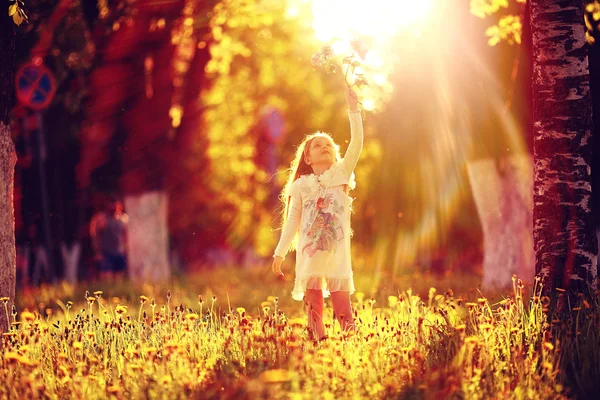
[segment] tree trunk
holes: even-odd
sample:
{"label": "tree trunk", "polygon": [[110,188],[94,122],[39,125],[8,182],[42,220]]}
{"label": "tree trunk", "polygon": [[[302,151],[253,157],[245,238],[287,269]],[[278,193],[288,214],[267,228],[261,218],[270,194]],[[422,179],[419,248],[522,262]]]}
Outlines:
{"label": "tree trunk", "polygon": [[512,276],[515,275],[524,282],[531,284],[534,279],[534,259],[532,239],[532,163],[530,155],[504,157],[499,164],[491,158],[468,163],[468,173],[484,236],[483,287],[486,291],[512,287]]}
{"label": "tree trunk", "polygon": [[597,266],[597,245],[591,207],[592,107],[590,95],[590,84],[583,14],[582,0],[531,0],[531,26],[533,41],[534,186],[533,233],[536,258],[536,274],[541,278],[545,294],[552,294],[556,288],[566,289],[571,296],[596,288]]}
{"label": "tree trunk", "polygon": [[160,191],[148,192],[135,196],[126,196],[125,201],[125,211],[129,215],[127,237],[128,273],[132,282],[141,283],[161,283],[167,281],[170,277],[170,268],[168,258],[168,235],[167,212],[168,208],[167,193]]}
{"label": "tree trunk", "polygon": [[[9,122],[9,113],[13,106],[14,94],[15,48],[15,28],[11,19],[7,17],[6,8],[0,19],[0,297],[10,297],[9,310],[13,303],[15,295],[16,265],[16,253],[15,246],[13,192],[14,186],[14,169],[16,162],[16,154],[14,145],[12,141]],[[0,309],[0,331],[6,331],[10,324],[4,311]]]}

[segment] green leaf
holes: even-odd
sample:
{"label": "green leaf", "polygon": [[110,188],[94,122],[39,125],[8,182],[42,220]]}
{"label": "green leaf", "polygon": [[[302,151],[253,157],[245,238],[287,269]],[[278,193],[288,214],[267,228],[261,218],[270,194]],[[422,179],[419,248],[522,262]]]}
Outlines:
{"label": "green leaf", "polygon": [[9,5],[8,12],[8,16],[11,17],[15,14],[18,8],[17,4],[16,3],[10,6]]}

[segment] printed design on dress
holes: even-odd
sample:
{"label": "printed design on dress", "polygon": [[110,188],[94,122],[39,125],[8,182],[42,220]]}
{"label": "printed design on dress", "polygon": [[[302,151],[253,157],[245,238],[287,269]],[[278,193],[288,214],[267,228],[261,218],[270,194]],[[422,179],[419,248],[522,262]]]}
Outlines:
{"label": "printed design on dress", "polygon": [[[343,213],[343,207],[338,204],[337,200],[334,200],[332,194],[327,194],[326,196],[306,202],[304,206],[311,214],[309,220],[313,221],[306,234],[309,243],[304,246],[302,251],[311,257],[319,250],[332,252],[336,250],[336,241],[341,241],[344,237],[343,229],[340,221],[339,214]],[[332,205],[333,213],[325,212]]]}

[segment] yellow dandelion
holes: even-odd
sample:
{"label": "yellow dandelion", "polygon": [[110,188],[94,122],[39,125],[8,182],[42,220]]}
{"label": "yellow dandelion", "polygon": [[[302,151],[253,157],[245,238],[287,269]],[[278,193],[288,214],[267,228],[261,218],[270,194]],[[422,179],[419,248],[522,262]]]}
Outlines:
{"label": "yellow dandelion", "polygon": [[265,383],[276,383],[287,382],[291,380],[291,375],[289,371],[284,369],[274,369],[265,371],[261,374],[259,379]]}
{"label": "yellow dandelion", "polygon": [[160,379],[160,383],[163,385],[167,385],[171,383],[172,381],[172,379],[170,375],[165,375]]}
{"label": "yellow dandelion", "polygon": [[90,338],[94,337],[96,336],[95,332],[91,331],[86,332],[86,335]]}
{"label": "yellow dandelion", "polygon": [[74,341],[72,345],[73,349],[78,350],[82,350],[83,348],[83,344],[81,342],[77,341]]}
{"label": "yellow dandelion", "polygon": [[23,311],[21,314],[21,319],[25,322],[30,322],[34,321],[36,317],[35,316],[33,313],[27,311]]}
{"label": "yellow dandelion", "polygon": [[96,297],[91,297],[91,296],[87,298],[87,300],[89,304],[93,304],[96,299]]}
{"label": "yellow dandelion", "polygon": [[267,301],[263,301],[262,303],[261,301],[261,308],[263,308],[263,309],[267,307],[270,307],[271,306],[271,302]]}
{"label": "yellow dandelion", "polygon": [[543,347],[550,351],[554,350],[554,345],[552,343],[548,342],[544,342]]}
{"label": "yellow dandelion", "polygon": [[237,307],[236,310],[239,314],[245,313],[247,311],[242,307]]}
{"label": "yellow dandelion", "polygon": [[10,298],[8,297],[1,297],[0,300],[2,303],[7,304],[9,302]]}
{"label": "yellow dandelion", "polygon": [[121,388],[117,385],[112,385],[106,389],[109,394],[118,394],[121,390]]}
{"label": "yellow dandelion", "polygon": [[99,290],[98,291],[94,291],[93,294],[96,296],[101,296],[103,293],[103,291]]}
{"label": "yellow dandelion", "polygon": [[194,321],[198,319],[199,318],[198,314],[194,313],[188,313],[185,318],[189,321]]}
{"label": "yellow dandelion", "polygon": [[553,368],[553,364],[549,362],[544,362],[542,365],[543,369],[548,370],[552,370]]}
{"label": "yellow dandelion", "polygon": [[147,296],[143,295],[141,295],[140,298],[141,305],[142,304],[146,303],[149,299]]}
{"label": "yellow dandelion", "polygon": [[115,312],[118,314],[123,314],[127,312],[127,308],[126,306],[118,305],[116,308]]}

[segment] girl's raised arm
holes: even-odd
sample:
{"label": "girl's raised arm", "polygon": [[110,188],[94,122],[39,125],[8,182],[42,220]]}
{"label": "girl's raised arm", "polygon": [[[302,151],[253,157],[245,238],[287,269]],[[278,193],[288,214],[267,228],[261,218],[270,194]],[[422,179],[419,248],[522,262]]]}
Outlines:
{"label": "girl's raised arm", "polygon": [[358,109],[357,101],[355,92],[348,88],[346,92],[346,99],[348,104],[351,136],[350,143],[342,161],[342,166],[345,172],[350,176],[354,170],[362,150],[364,138],[362,120],[361,110]]}

